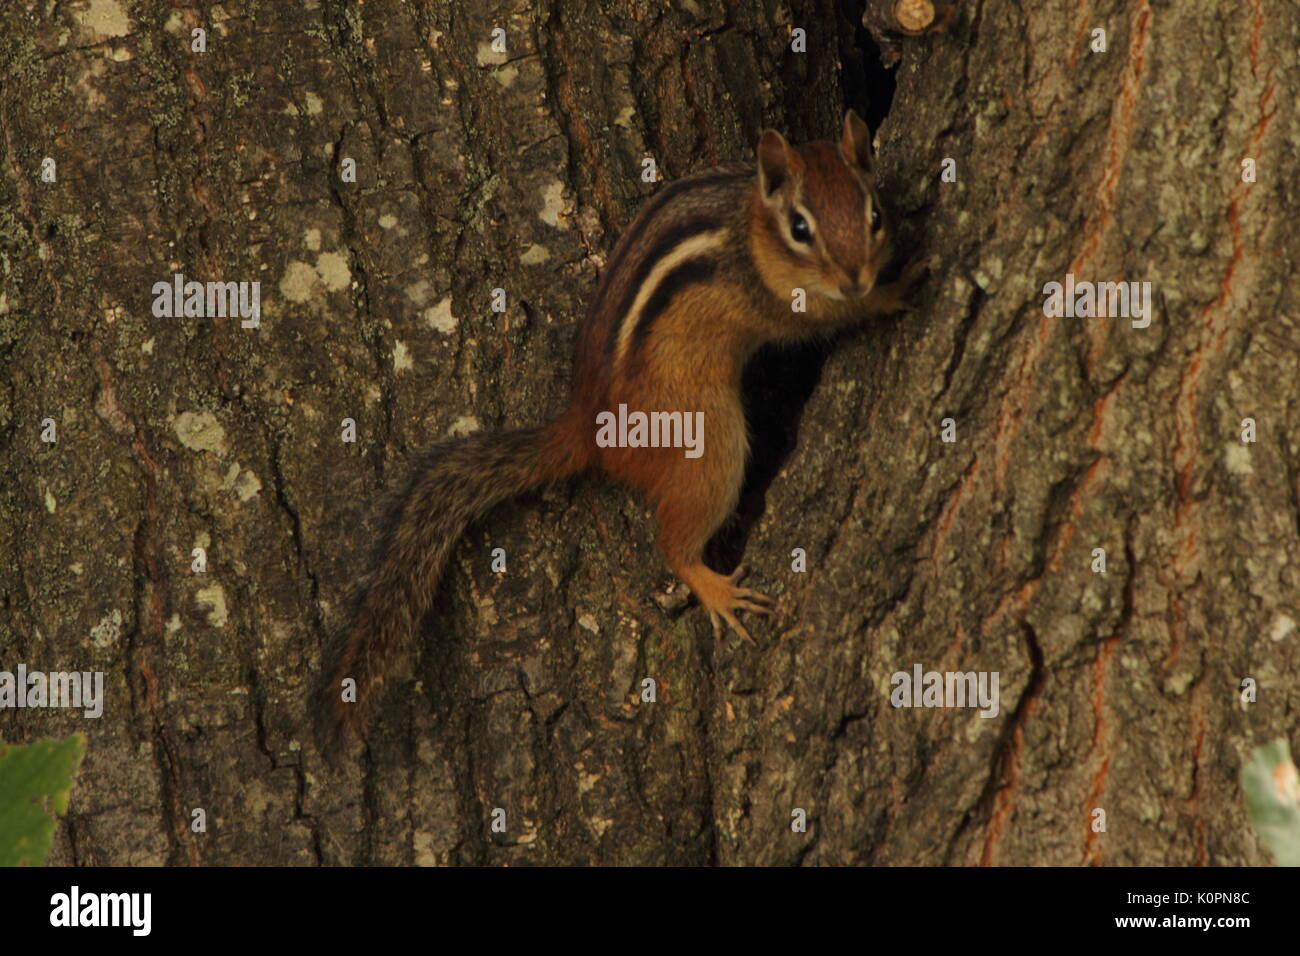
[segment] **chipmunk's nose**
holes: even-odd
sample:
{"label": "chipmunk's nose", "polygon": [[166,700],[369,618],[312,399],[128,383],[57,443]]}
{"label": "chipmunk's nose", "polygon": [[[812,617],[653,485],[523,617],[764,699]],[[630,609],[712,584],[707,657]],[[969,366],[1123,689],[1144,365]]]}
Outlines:
{"label": "chipmunk's nose", "polygon": [[840,283],[840,291],[845,297],[853,299],[860,298],[866,294],[869,289],[869,284],[864,282],[861,277],[855,278],[848,278]]}

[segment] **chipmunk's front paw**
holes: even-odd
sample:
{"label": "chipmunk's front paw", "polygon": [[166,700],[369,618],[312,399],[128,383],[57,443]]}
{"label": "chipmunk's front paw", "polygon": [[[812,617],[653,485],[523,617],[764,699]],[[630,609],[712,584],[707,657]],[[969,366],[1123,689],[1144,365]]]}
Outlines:
{"label": "chipmunk's front paw", "polygon": [[873,290],[869,300],[872,311],[879,313],[889,313],[907,309],[928,274],[929,270],[924,260],[915,260],[906,266],[896,280]]}

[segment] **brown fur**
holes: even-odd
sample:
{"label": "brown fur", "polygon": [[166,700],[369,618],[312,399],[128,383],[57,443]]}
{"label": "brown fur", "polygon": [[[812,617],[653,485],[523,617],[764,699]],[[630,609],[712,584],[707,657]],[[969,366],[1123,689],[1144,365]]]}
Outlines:
{"label": "brown fur", "polygon": [[[875,288],[875,277],[889,257],[889,228],[874,233],[865,219],[867,197],[878,203],[870,172],[870,147],[865,125],[850,113],[840,144],[814,142],[797,149],[769,130],[759,143],[759,177],[751,167],[729,167],[666,186],[633,221],[612,254],[579,334],[570,406],[545,428],[445,442],[423,455],[393,500],[372,573],[358,584],[347,622],[330,643],[321,700],[327,730],[361,732],[386,676],[430,606],[451,550],[468,524],[508,497],[597,465],[609,476],[645,493],[655,507],[666,562],[707,608],[716,630],[722,620],[748,640],[736,610],[767,611],[769,599],[704,566],[703,547],[736,507],[749,449],[739,381],[747,359],[764,343],[808,339],[866,316],[897,309],[915,270],[891,287]],[[687,459],[680,448],[602,448],[595,446],[596,416],[624,402],[631,410],[704,412],[704,455]],[[818,241],[807,249],[792,247],[781,224],[798,201],[817,219]],[[342,704],[338,693],[345,676],[357,679],[358,703]],[[791,289],[807,290],[807,312],[791,311]],[[858,297],[842,298],[842,288],[857,281]]]}
{"label": "brown fur", "polygon": [[863,210],[867,197],[866,188],[852,169],[845,164],[838,149],[829,143],[819,142],[806,145],[803,151],[807,161],[807,177],[818,184],[817,190],[804,190],[804,202],[814,214],[833,262],[854,275],[865,266],[869,247],[867,241],[867,225],[864,220]]}

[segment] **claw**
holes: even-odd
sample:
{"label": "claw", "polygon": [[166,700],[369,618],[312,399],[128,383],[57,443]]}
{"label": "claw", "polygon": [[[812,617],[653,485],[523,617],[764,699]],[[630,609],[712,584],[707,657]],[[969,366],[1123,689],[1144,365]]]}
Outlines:
{"label": "claw", "polygon": [[773,599],[753,589],[738,587],[737,583],[750,569],[745,565],[738,566],[730,575],[723,575],[713,571],[700,563],[683,567],[679,573],[709,614],[715,638],[721,640],[723,622],[742,639],[752,645],[756,643],[746,628],[735,615],[736,610],[765,615],[772,614],[775,603]]}
{"label": "claw", "polygon": [[761,605],[770,613],[770,609],[775,606],[775,600],[768,596],[752,589],[744,588],[734,590],[734,596],[739,599],[743,599]]}
{"label": "claw", "polygon": [[723,616],[727,621],[731,628],[743,639],[751,645],[755,645],[755,642],[746,629],[733,614],[728,611],[723,611]]}

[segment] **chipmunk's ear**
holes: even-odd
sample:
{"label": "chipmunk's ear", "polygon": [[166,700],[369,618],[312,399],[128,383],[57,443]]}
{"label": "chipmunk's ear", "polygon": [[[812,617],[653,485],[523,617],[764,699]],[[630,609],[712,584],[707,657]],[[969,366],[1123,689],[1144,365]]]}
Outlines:
{"label": "chipmunk's ear", "polygon": [[757,148],[758,177],[761,197],[765,200],[770,200],[774,195],[791,176],[797,174],[799,165],[798,157],[783,136],[771,128],[763,130]]}
{"label": "chipmunk's ear", "polygon": [[873,168],[873,157],[871,135],[867,125],[854,110],[850,109],[845,113],[843,132],[840,144],[840,150],[843,157],[848,164],[856,166],[869,174]]}

